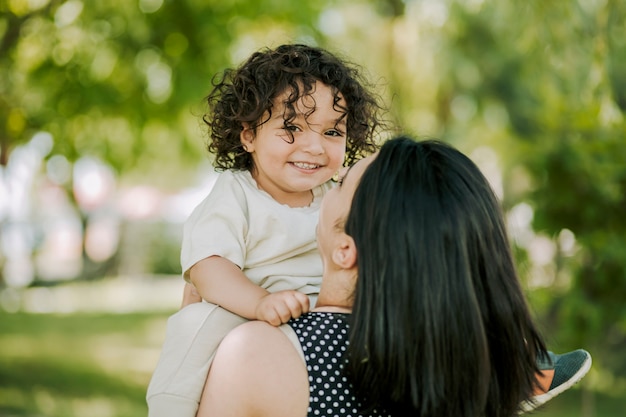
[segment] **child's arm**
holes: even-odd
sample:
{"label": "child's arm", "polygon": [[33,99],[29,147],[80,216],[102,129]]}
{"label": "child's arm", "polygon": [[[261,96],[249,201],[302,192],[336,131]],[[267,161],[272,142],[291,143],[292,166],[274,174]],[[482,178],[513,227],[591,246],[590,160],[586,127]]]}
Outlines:
{"label": "child's arm", "polygon": [[283,291],[271,293],[251,282],[239,268],[239,267],[227,259],[219,256],[211,256],[196,263],[190,270],[190,279],[196,288],[200,296],[207,301],[219,305],[228,310],[245,318],[262,320],[276,326],[286,322],[291,318],[299,317],[303,312],[309,311],[309,300],[307,296],[296,291]]}

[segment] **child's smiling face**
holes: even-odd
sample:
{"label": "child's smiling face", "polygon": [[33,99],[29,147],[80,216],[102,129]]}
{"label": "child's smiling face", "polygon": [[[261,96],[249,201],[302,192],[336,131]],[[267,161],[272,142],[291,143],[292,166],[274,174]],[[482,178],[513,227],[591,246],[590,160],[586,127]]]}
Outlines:
{"label": "child's smiling face", "polygon": [[290,92],[286,91],[275,99],[271,118],[256,129],[256,135],[251,128],[244,128],[241,134],[241,142],[252,156],[254,164],[252,174],[260,188],[268,193],[278,202],[294,207],[307,206],[312,202],[312,189],[329,180],[342,166],[346,147],[346,115],[341,109],[347,106],[341,94],[338,104],[334,102],[334,95],[329,86],[317,81],[312,92],[300,98],[295,104],[295,119],[286,121],[284,102]]}

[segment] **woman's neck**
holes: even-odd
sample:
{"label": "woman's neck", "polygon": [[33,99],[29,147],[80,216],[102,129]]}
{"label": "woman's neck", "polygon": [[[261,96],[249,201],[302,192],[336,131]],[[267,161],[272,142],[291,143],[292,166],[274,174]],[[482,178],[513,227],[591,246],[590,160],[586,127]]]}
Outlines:
{"label": "woman's neck", "polygon": [[311,311],[314,312],[323,312],[340,313],[344,313],[349,314],[352,312],[351,308],[346,307],[342,306],[323,306],[318,305]]}
{"label": "woman's neck", "polygon": [[324,270],[320,290],[315,307],[312,311],[351,313],[353,304],[353,297],[357,273],[356,268],[347,269],[333,268],[326,267]]}

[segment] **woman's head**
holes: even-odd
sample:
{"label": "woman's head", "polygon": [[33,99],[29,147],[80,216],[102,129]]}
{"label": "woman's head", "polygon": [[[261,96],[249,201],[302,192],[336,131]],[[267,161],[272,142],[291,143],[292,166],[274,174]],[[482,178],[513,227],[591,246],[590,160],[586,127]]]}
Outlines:
{"label": "woman's head", "polygon": [[210,113],[203,117],[210,130],[209,151],[216,155],[215,164],[219,169],[252,169],[253,163],[250,154],[245,151],[239,138],[244,125],[250,126],[253,132],[271,118],[276,111],[281,111],[286,124],[296,116],[296,102],[314,92],[316,82],[320,82],[331,88],[334,98],[334,108],[344,114],[347,131],[346,162],[350,164],[359,158],[376,150],[375,136],[379,130],[381,107],[377,98],[367,90],[366,84],[358,69],[323,49],[299,44],[287,44],[274,49],[264,49],[255,53],[238,68],[226,70],[214,80],[214,87],[207,99]]}
{"label": "woman's head", "polygon": [[[446,144],[434,141],[417,142],[406,136],[386,142],[360,179],[345,224],[345,232],[354,239],[357,253],[358,276],[355,293],[351,334],[349,371],[358,390],[374,404],[383,404],[391,410],[414,410],[423,415],[509,415],[531,392],[534,379],[534,358],[537,349],[543,346],[532,324],[516,275],[498,202],[486,179],[472,161],[460,152]],[[464,402],[448,401],[449,398],[466,398]]]}

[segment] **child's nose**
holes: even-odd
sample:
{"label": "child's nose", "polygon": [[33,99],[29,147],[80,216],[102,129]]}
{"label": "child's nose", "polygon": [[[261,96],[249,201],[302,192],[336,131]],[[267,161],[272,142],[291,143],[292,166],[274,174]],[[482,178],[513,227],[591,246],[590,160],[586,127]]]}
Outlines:
{"label": "child's nose", "polygon": [[321,134],[312,130],[308,130],[302,139],[301,145],[303,149],[310,153],[315,155],[318,154],[322,154],[324,151],[323,142],[324,138]]}

